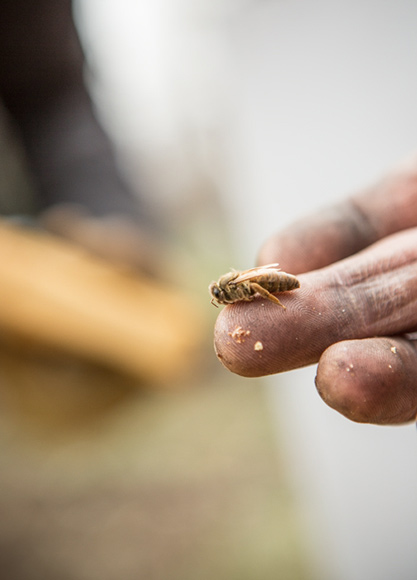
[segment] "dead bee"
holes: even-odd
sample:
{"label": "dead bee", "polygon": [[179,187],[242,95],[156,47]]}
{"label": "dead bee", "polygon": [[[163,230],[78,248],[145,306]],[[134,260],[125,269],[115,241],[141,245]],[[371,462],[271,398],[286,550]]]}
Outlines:
{"label": "dead bee", "polygon": [[238,301],[252,301],[256,293],[268,299],[284,308],[286,308],[273,293],[289,291],[301,287],[297,277],[281,271],[278,264],[275,263],[242,271],[232,271],[220,277],[217,282],[212,282],[209,287],[209,291],[212,297],[211,303],[216,306],[214,299],[220,304],[227,304],[234,303]]}

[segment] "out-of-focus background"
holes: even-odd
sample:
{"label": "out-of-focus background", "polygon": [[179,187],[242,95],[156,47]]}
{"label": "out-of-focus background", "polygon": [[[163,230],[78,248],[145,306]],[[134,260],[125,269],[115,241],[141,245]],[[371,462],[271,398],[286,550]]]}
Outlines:
{"label": "out-of-focus background", "polygon": [[[384,428],[352,424],[325,406],[315,392],[313,367],[263,380],[246,380],[229,374],[216,362],[211,345],[211,330],[216,313],[208,301],[207,284],[231,266],[244,269],[253,265],[261,241],[280,227],[367,184],[415,148],[417,80],[417,6],[410,0],[366,1],[247,0],[78,0],[74,10],[91,68],[87,79],[102,120],[117,146],[120,163],[133,186],[150,197],[169,234],[172,255],[166,268],[184,282],[180,293],[196,312],[196,342],[201,343],[192,374],[158,390],[100,365],[36,345],[7,340],[1,354],[2,403],[0,469],[1,489],[0,562],[7,578],[18,580],[29,578],[83,580],[124,578],[163,579],[267,579],[414,580],[417,572],[417,461],[417,438],[414,427]],[[19,172],[8,160],[9,179],[20,187]]]}

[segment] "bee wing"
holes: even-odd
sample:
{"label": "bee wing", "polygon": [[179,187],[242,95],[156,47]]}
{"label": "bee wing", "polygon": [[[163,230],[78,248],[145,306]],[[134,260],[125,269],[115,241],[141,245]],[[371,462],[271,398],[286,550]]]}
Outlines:
{"label": "bee wing", "polygon": [[260,266],[260,268],[265,269],[275,269],[280,270],[279,265],[279,263],[273,263],[271,264]]}
{"label": "bee wing", "polygon": [[[260,270],[261,268],[262,270],[269,269],[273,269],[280,270],[279,265],[278,263],[272,263],[267,265],[259,266],[239,272],[239,275],[245,275],[252,272],[256,272]],[[236,272],[238,271],[231,269],[233,270],[230,271]]]}
{"label": "bee wing", "polygon": [[259,266],[249,269],[242,271],[242,274],[247,274],[245,273],[250,272],[261,269],[280,269],[278,263],[271,263],[271,264]]}
{"label": "bee wing", "polygon": [[263,275],[267,275],[273,269],[280,272],[280,268],[277,268],[278,264],[269,264],[269,265],[258,267],[243,271],[232,281],[234,285],[235,284],[253,279]]}

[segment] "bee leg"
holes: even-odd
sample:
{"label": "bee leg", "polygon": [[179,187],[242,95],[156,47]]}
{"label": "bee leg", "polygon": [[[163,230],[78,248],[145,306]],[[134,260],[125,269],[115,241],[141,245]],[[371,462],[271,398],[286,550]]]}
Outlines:
{"label": "bee leg", "polygon": [[285,305],[282,304],[276,296],[275,296],[258,284],[252,281],[251,286],[258,294],[259,294],[263,297],[279,305],[283,308],[286,309]]}

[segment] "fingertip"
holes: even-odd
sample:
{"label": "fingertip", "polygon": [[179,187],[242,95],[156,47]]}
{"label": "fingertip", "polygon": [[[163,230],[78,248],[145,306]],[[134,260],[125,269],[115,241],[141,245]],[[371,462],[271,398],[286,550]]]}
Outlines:
{"label": "fingertip", "polygon": [[320,355],[332,339],[332,334],[329,324],[331,320],[331,309],[318,307],[313,285],[302,283],[301,288],[283,293],[280,299],[285,308],[269,300],[258,297],[250,302],[239,302],[224,307],[217,319],[214,334],[215,351],[219,359],[226,368],[239,375],[249,377],[258,377],[286,371],[317,362]]}
{"label": "fingertip", "polygon": [[326,404],[351,420],[359,422],[367,422],[371,413],[369,409],[370,404],[365,395],[359,387],[358,380],[362,381],[364,377],[358,377],[358,374],[361,370],[358,365],[355,355],[355,348],[354,341],[345,341],[331,346],[325,350],[320,359],[315,380],[316,387],[319,394]]}
{"label": "fingertip", "polygon": [[264,242],[259,251],[256,262],[260,265],[276,263],[279,257],[278,255],[283,253],[281,249],[282,244],[279,235],[273,235]]}
{"label": "fingertip", "polygon": [[259,338],[259,333],[254,329],[254,325],[250,322],[253,304],[245,304],[242,309],[242,304],[238,304],[228,305],[220,312],[215,325],[214,338],[214,346],[216,355],[224,366],[230,371],[242,376],[249,377],[254,377],[264,375],[263,347],[263,343]]}
{"label": "fingertip", "polygon": [[344,341],[335,344],[326,349],[320,359],[316,379],[316,387],[321,397],[329,406],[355,422],[379,424],[398,424],[407,422],[415,419],[417,406],[417,391],[415,387],[415,374],[417,370],[417,361],[415,349],[403,339],[378,338]]}
{"label": "fingertip", "polygon": [[260,265],[278,262],[282,270],[294,274],[299,274],[307,271],[311,269],[311,257],[306,250],[306,246],[304,243],[304,235],[299,235],[296,224],[291,230],[286,229],[272,236],[265,241],[261,247],[256,261]]}
{"label": "fingertip", "polygon": [[259,253],[258,263],[263,264],[279,262],[282,269],[295,274],[303,273],[321,268],[354,254],[367,246],[375,240],[375,235],[368,222],[363,215],[351,201],[347,200],[335,206],[330,206],[310,216],[297,221],[266,240]]}

